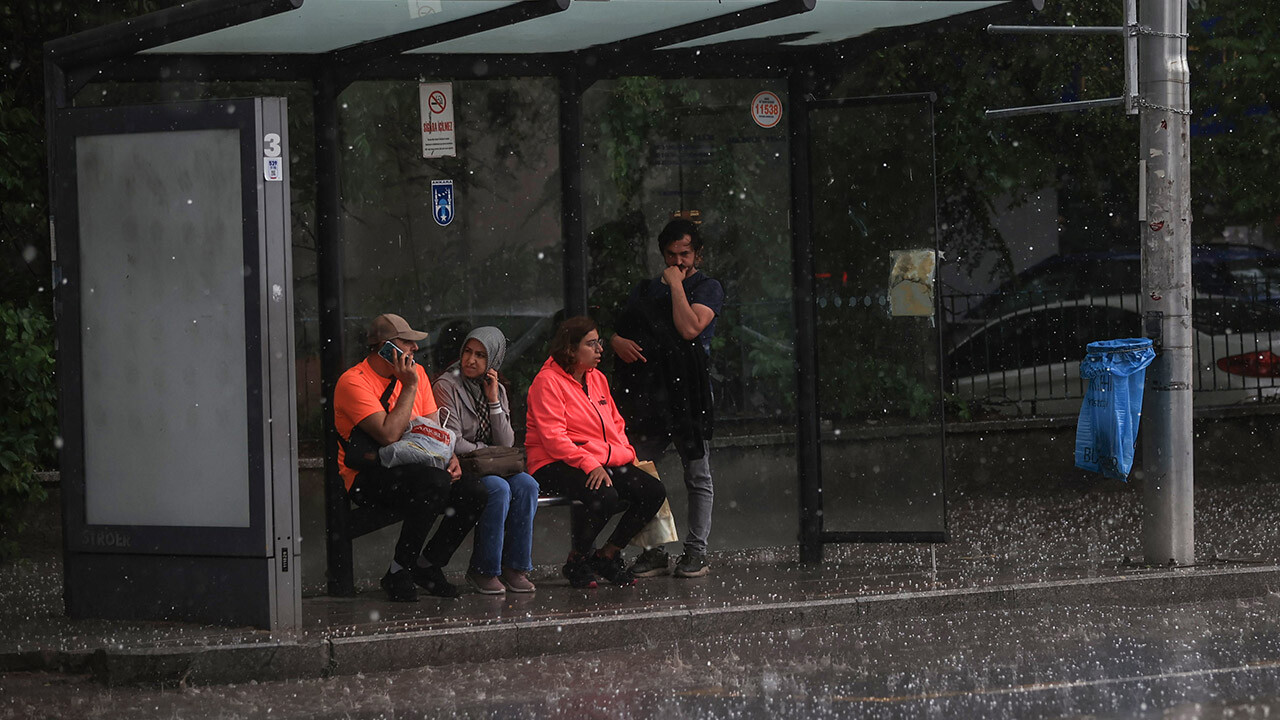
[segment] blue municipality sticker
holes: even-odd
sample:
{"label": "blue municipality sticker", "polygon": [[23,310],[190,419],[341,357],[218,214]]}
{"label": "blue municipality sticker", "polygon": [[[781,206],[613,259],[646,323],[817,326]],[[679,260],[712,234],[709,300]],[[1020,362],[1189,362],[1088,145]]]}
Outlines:
{"label": "blue municipality sticker", "polygon": [[448,226],[454,218],[455,213],[454,184],[452,180],[433,180],[431,184],[432,188],[432,196],[433,216],[437,224],[441,226]]}

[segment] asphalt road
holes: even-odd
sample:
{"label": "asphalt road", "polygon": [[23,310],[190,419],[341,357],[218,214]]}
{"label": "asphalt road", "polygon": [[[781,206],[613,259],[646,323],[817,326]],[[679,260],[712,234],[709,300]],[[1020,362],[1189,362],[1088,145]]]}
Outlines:
{"label": "asphalt road", "polygon": [[1280,594],[1259,599],[1131,608],[1060,607],[1018,612],[974,612],[903,621],[646,644],[639,626],[636,646],[618,650],[327,679],[209,687],[107,688],[86,678],[17,673],[0,676],[0,718],[414,718],[418,717],[533,718],[1030,718],[1047,717],[1256,718],[1280,716]]}

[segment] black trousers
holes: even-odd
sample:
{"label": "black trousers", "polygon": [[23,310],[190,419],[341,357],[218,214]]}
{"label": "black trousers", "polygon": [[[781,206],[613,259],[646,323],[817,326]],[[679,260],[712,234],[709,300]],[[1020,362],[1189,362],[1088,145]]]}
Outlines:
{"label": "black trousers", "polygon": [[573,507],[572,538],[572,550],[584,554],[592,550],[597,537],[612,516],[622,511],[622,515],[608,542],[622,548],[654,517],[666,498],[665,488],[659,480],[630,465],[605,467],[614,485],[591,490],[586,487],[586,473],[562,462],[555,462],[538,469],[533,475],[543,491],[572,498],[583,503],[582,508]]}
{"label": "black trousers", "polygon": [[[487,501],[487,492],[479,478],[465,476],[453,483],[448,471],[430,466],[411,464],[387,468],[380,467],[359,473],[350,490],[350,496],[356,504],[383,507],[402,513],[403,520],[394,555],[395,562],[404,567],[414,567],[419,550],[427,562],[440,567],[447,565],[453,554],[476,523]],[[436,516],[444,514],[439,529],[423,548]]]}

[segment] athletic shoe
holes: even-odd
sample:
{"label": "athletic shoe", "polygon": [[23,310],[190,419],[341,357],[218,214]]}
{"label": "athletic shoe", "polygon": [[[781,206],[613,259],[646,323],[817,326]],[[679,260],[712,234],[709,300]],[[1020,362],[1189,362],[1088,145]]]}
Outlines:
{"label": "athletic shoe", "polygon": [[436,566],[424,567],[415,566],[411,569],[413,581],[431,595],[446,598],[457,598],[460,594],[459,589],[445,578],[443,571]]}
{"label": "athletic shoe", "polygon": [[705,554],[685,552],[678,560],[674,572],[674,577],[687,578],[692,578],[706,576],[709,572],[709,566]]}
{"label": "athletic shoe", "polygon": [[380,582],[381,586],[387,594],[389,599],[396,602],[413,602],[418,600],[418,592],[411,574],[407,569],[403,568],[393,573],[389,571],[383,576]]}
{"label": "athletic shoe", "polygon": [[662,547],[655,547],[644,551],[637,557],[630,570],[635,577],[649,577],[667,574],[669,570],[670,557]]}
{"label": "athletic shoe", "polygon": [[499,581],[498,577],[494,576],[477,573],[469,570],[466,574],[465,578],[468,584],[481,594],[490,595],[501,595],[505,593],[505,589],[503,583]]}
{"label": "athletic shoe", "polygon": [[586,558],[579,556],[570,557],[561,570],[573,588],[592,589],[597,588],[597,581],[596,576]]}
{"label": "athletic shoe", "polygon": [[636,584],[636,579],[626,567],[624,562],[619,554],[612,558],[608,558],[598,555],[593,555],[589,561],[592,571],[602,579],[612,584],[620,586],[630,586]]}
{"label": "athletic shoe", "polygon": [[536,587],[527,577],[527,573],[508,568],[504,568],[503,572],[499,577],[500,582],[505,586],[507,591],[517,593],[531,593],[535,591]]}

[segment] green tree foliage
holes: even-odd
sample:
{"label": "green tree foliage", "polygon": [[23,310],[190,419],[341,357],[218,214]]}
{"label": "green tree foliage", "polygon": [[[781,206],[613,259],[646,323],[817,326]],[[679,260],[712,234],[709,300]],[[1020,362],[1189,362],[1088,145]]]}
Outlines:
{"label": "green tree foliage", "polygon": [[0,396],[6,399],[0,407],[0,559],[11,556],[16,547],[12,536],[22,530],[18,520],[24,507],[45,499],[45,493],[36,476],[36,471],[52,462],[55,453],[57,392],[55,384],[51,324],[40,309],[4,301],[0,306],[0,344],[5,350],[0,356]]}
{"label": "green tree foliage", "polygon": [[33,297],[40,305],[48,307],[50,269],[49,254],[43,58],[44,42],[176,3],[151,0],[102,0],[92,3],[32,0],[16,0],[0,5],[0,36],[3,40],[3,82],[0,86],[0,300],[13,300],[23,304]]}
{"label": "green tree foliage", "polygon": [[1274,104],[1280,92],[1280,56],[1274,49],[1280,38],[1276,7],[1268,3],[1199,3],[1191,13],[1189,49],[1192,78],[1192,105],[1198,130],[1192,142],[1192,186],[1197,238],[1215,234],[1225,225],[1256,225],[1274,237],[1280,237],[1280,196],[1276,192],[1276,178],[1280,172],[1280,109]]}
{"label": "green tree foliage", "polygon": [[[1047,218],[1046,222],[1075,222],[1060,228],[1064,247],[1137,244],[1137,119],[1114,109],[987,120],[983,114],[986,109],[1118,96],[1123,94],[1123,51],[1115,37],[1005,36],[972,31],[950,31],[875,52],[857,62],[854,71],[834,81],[838,94],[872,94],[929,90],[937,92],[937,163],[944,250],[966,270],[974,270],[988,252],[1003,259],[994,271],[1007,275],[1013,271],[1010,249],[1019,239],[999,237],[990,215],[1020,204],[1045,187],[1059,190],[1065,217]],[[1280,205],[1272,188],[1280,160],[1274,150],[1280,140],[1280,118],[1272,105],[1280,79],[1280,57],[1267,49],[1280,40],[1274,9],[1264,3],[1192,2],[1188,26],[1193,118],[1192,167],[1193,233],[1197,240],[1212,238],[1228,225],[1255,226],[1274,236],[1280,229]],[[1122,20],[1119,0],[1058,0],[1029,22],[1048,25],[1120,25]]]}

